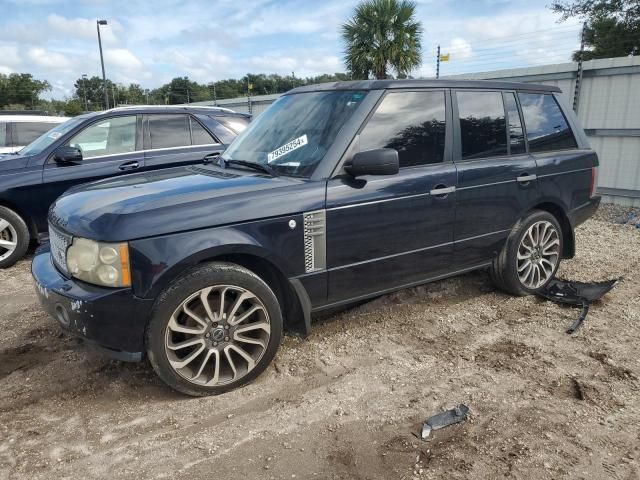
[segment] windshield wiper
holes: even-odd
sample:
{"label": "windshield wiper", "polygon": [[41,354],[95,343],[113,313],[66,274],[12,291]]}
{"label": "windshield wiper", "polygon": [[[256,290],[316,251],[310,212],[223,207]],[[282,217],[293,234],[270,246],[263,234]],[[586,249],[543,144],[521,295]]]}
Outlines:
{"label": "windshield wiper", "polygon": [[243,166],[266,173],[274,177],[279,176],[273,168],[268,165],[259,163],[242,160],[230,159],[223,159],[225,165],[234,165],[232,164]]}

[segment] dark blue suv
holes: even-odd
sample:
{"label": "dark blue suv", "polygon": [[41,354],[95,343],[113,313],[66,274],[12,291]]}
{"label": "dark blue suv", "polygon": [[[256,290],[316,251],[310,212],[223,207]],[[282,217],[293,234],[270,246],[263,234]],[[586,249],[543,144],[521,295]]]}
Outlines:
{"label": "dark blue suv", "polygon": [[334,83],[298,88],[279,98],[236,139],[214,165],[189,167],[96,182],[67,192],[55,202],[49,213],[50,245],[42,248],[34,258],[32,269],[42,304],[65,328],[120,359],[139,360],[146,354],[158,375],[171,387],[191,395],[221,393],[256,378],[274,358],[284,330],[308,334],[312,313],[343,306],[391,291],[478,269],[489,269],[497,286],[511,294],[527,295],[547,285],[562,259],[574,256],[574,228],[594,213],[601,199],[593,194],[598,159],[556,87],[493,82],[387,80]]}
{"label": "dark blue suv", "polygon": [[110,176],[202,162],[220,154],[226,147],[248,124],[250,117],[225,109],[209,107],[125,107],[78,116],[55,127],[15,154],[0,156],[0,268],[11,266],[24,255],[31,239],[42,240],[47,234],[47,211],[52,202],[71,186]]}

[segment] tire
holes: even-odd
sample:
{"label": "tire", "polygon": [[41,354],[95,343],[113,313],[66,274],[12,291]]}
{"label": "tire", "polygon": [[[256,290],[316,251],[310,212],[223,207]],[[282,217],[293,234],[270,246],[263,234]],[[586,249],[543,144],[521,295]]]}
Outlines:
{"label": "tire", "polygon": [[25,255],[29,246],[30,238],[29,230],[24,220],[15,212],[5,207],[0,206],[0,269],[11,267],[21,258]]}
{"label": "tire", "polygon": [[227,262],[214,262],[196,268],[176,280],[160,295],[155,305],[145,335],[147,355],[154,370],[165,383],[177,391],[193,396],[217,395],[232,390],[251,381],[260,375],[274,358],[283,335],[283,317],[277,297],[272,290],[262,279],[246,268]]}
{"label": "tire", "polygon": [[496,286],[508,293],[519,296],[530,295],[544,288],[549,281],[553,278],[560,264],[563,248],[563,234],[561,226],[555,217],[546,211],[533,210],[515,224],[502,250],[493,261],[490,270],[491,277]]}

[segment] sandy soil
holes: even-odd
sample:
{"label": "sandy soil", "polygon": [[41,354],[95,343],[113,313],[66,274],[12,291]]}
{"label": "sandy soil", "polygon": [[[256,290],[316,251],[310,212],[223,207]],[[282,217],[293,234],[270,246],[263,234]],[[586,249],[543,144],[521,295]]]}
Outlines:
{"label": "sandy soil", "polygon": [[[607,209],[577,230],[578,257],[562,264],[561,275],[575,279],[604,279],[624,275],[626,280],[591,309],[583,328],[574,337],[563,333],[578,312],[535,298],[514,298],[494,290],[486,273],[476,273],[392,294],[320,321],[309,339],[286,338],[274,364],[254,384],[222,396],[199,399],[185,398],[163,386],[147,364],[131,365],[108,360],[86,350],[79,341],[66,335],[41,310],[34,295],[27,260],[0,274],[0,478],[137,478],[248,478],[407,479],[416,478],[639,479],[640,471],[640,229],[608,222],[618,214]],[[416,438],[424,418],[460,403],[468,404],[472,413],[467,422],[439,430],[428,443]]]}

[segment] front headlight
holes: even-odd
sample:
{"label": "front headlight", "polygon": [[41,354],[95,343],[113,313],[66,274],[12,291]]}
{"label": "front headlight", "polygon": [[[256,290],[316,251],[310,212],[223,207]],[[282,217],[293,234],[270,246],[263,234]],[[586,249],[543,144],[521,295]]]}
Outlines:
{"label": "front headlight", "polygon": [[93,284],[110,287],[125,287],[131,285],[128,249],[127,243],[102,243],[87,239],[74,237],[72,244],[67,251],[66,263],[69,273],[76,278]]}

